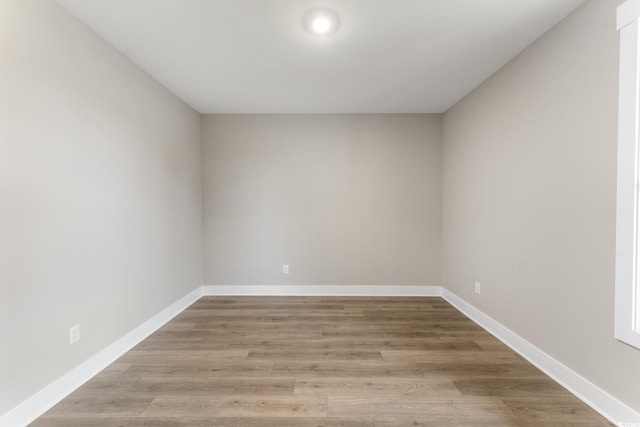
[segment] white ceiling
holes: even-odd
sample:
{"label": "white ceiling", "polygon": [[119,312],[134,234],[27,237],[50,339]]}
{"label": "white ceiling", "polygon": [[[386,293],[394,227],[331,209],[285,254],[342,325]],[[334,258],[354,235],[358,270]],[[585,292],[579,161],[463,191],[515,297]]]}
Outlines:
{"label": "white ceiling", "polygon": [[[442,113],[581,4],[585,0],[57,0],[63,6],[200,113]],[[302,17],[308,10],[317,7],[331,8],[340,15],[340,31],[327,38],[308,35],[303,29]]]}

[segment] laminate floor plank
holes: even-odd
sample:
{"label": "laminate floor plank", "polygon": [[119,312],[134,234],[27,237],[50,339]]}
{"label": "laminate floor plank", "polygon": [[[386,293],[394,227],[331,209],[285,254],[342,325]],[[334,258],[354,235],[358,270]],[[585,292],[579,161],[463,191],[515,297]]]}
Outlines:
{"label": "laminate floor plank", "polygon": [[295,378],[259,377],[212,377],[208,378],[196,377],[169,377],[165,378],[157,377],[142,377],[131,386],[130,391],[136,393],[159,395],[190,395],[194,396],[233,395],[293,395]]}
{"label": "laminate floor plank", "polygon": [[170,418],[150,419],[120,417],[104,418],[90,417],[92,418],[64,418],[60,419],[42,418],[31,424],[31,427],[180,427],[180,418]]}
{"label": "laminate floor plank", "polygon": [[459,351],[435,350],[381,350],[382,359],[392,362],[402,362],[429,363],[450,363],[453,359],[457,364],[470,363],[475,364],[479,363],[488,364],[496,364],[519,362],[523,361],[510,351]]}
{"label": "laminate floor plank", "polygon": [[[437,332],[429,331],[414,331],[403,329],[399,329],[395,331],[385,331],[387,330],[367,332],[367,337],[371,339],[377,339],[384,340],[406,338],[412,339],[415,338],[426,338],[437,339],[441,337]],[[322,338],[354,339],[362,336],[362,332],[355,326],[352,330],[332,331],[326,331],[322,333]]]}
{"label": "laminate floor plank", "polygon": [[[475,342],[466,340],[426,339],[403,339],[387,340],[361,339],[345,339],[341,340],[333,339],[309,340],[300,340],[299,343],[303,348],[312,349],[319,351],[326,350],[339,350],[350,349],[372,350],[383,348],[401,350],[472,350],[481,348]],[[227,348],[231,350],[236,349],[247,349],[254,351],[265,348],[270,349],[274,349],[287,348],[293,345],[290,341],[284,340],[271,340],[263,337],[262,340],[233,342],[229,344]]]}
{"label": "laminate floor plank", "polygon": [[36,427],[401,427],[409,426],[468,427],[610,427],[608,421],[439,297],[222,297],[203,297],[31,424]]}
{"label": "laminate floor plank", "polygon": [[483,378],[539,378],[541,373],[538,369],[533,366],[515,360],[507,363],[483,363],[481,360],[475,363],[446,362],[417,363],[417,365],[427,377],[432,376],[442,376],[453,379],[468,378],[472,378],[476,379]]}
{"label": "laminate floor plank", "polygon": [[245,359],[249,354],[249,350],[192,350],[188,351],[180,350],[131,350],[121,357],[119,361],[128,363],[127,369],[133,364],[151,364],[156,363],[185,362],[195,362],[234,359]]}
{"label": "laminate floor plank", "polygon": [[416,366],[412,364],[404,364],[386,363],[383,361],[376,361],[368,360],[355,362],[351,361],[327,361],[322,360],[318,361],[290,362],[285,363],[279,362],[274,363],[273,374],[278,376],[329,377],[335,377],[396,378],[424,378],[422,371]]}
{"label": "laminate floor plank", "polygon": [[[307,340],[311,341],[316,340],[321,340],[323,335],[322,331],[316,330],[302,331],[298,330],[298,331],[272,332],[269,333],[269,339],[276,341],[290,341]],[[230,345],[241,343],[261,342],[265,340],[265,335],[266,334],[254,331],[238,334],[231,340]]]}
{"label": "laminate floor plank", "polygon": [[248,351],[247,359],[252,360],[277,361],[282,362],[288,361],[291,362],[309,360],[331,360],[335,361],[346,360],[350,361],[363,360],[382,360],[382,355],[380,351],[357,350],[328,350],[316,351],[318,350],[272,349],[274,350],[254,351]]}
{"label": "laminate floor plank", "polygon": [[143,377],[243,377],[257,376],[258,377],[271,376],[275,364],[267,362],[239,361],[231,359],[227,361],[218,360],[207,362],[203,361],[196,363],[181,363],[175,362],[151,364],[141,364],[133,365],[121,374],[125,376],[138,378]]}
{"label": "laminate floor plank", "polygon": [[396,397],[400,396],[433,398],[442,397],[457,397],[462,395],[450,379],[428,379],[420,378],[416,379],[384,378],[346,378],[342,377],[332,378],[296,377],[294,395],[304,395],[308,394],[334,396],[347,396]]}
{"label": "laminate floor plank", "polygon": [[76,418],[99,417],[137,417],[147,408],[153,399],[153,396],[145,395],[114,393],[96,393],[92,392],[86,393],[78,390],[66,398],[44,415],[47,418]]}
{"label": "laminate floor plank", "polygon": [[436,426],[459,423],[471,423],[479,420],[496,425],[514,425],[517,421],[515,417],[499,399],[486,397],[474,398],[462,397],[447,399],[434,399],[371,397],[330,397],[328,398],[329,410],[329,417],[372,417],[377,421],[395,421],[410,418],[414,420],[422,420]]}
{"label": "laminate floor plank", "polygon": [[133,350],[182,350],[186,351],[191,350],[228,350],[231,340],[219,341],[207,341],[197,340],[199,341],[183,342],[159,341],[144,341],[136,346]]}
{"label": "laminate floor plank", "polygon": [[141,417],[235,417],[287,417],[294,418],[315,417],[327,417],[327,398],[323,396],[207,396],[184,395],[176,396],[162,395],[155,398],[142,413]]}
{"label": "laminate floor plank", "polygon": [[543,375],[536,378],[507,378],[500,376],[496,376],[492,378],[475,378],[453,379],[455,385],[460,390],[462,394],[472,396],[494,396],[506,398],[515,397],[556,396],[560,397],[568,395],[567,391],[553,380]]}
{"label": "laminate floor plank", "polygon": [[[377,420],[374,427],[523,427],[519,420],[504,418],[506,419],[497,420],[493,418],[489,420],[475,419],[464,419],[461,417],[455,417],[451,419],[440,419],[436,422],[432,421],[427,417],[398,416],[393,419],[385,420]],[[546,426],[535,426],[538,427],[548,427]]]}
{"label": "laminate floor plank", "polygon": [[179,424],[179,427],[375,427],[374,421],[369,421],[345,419],[313,418],[285,418],[279,417],[267,418],[261,417],[255,418],[245,417],[210,418],[183,418]]}
{"label": "laminate floor plank", "polygon": [[594,418],[592,410],[573,396],[569,395],[556,396],[542,395],[543,396],[525,397],[508,397],[501,399],[504,403],[511,411],[520,420],[522,425],[531,426],[581,426],[586,427],[595,426],[599,427],[610,425],[607,421],[601,418]]}

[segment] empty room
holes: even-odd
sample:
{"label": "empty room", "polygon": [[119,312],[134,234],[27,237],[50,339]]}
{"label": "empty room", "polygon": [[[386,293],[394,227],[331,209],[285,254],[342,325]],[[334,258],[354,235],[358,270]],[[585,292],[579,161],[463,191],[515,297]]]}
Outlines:
{"label": "empty room", "polygon": [[188,427],[601,426],[640,427],[640,301],[639,258],[640,0],[0,0],[0,427]]}

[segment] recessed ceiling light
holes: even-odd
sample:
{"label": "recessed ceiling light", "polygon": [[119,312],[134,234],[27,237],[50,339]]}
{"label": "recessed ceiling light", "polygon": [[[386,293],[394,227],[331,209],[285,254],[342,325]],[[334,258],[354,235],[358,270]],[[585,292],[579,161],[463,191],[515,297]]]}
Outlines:
{"label": "recessed ceiling light", "polygon": [[319,36],[326,36],[333,33],[338,29],[339,23],[338,15],[333,11],[326,9],[316,9],[310,11],[305,14],[303,21],[305,29],[311,34]]}

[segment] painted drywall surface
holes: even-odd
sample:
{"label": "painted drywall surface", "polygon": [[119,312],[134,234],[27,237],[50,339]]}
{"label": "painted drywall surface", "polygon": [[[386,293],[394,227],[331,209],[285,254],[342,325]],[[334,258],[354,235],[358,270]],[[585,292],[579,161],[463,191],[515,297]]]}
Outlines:
{"label": "painted drywall surface", "polygon": [[[619,41],[615,26],[615,10],[620,1],[591,0],[580,8],[447,112],[444,117],[443,182],[443,285],[628,405],[640,411],[640,396],[637,379],[640,375],[640,352],[616,341],[613,335],[616,181],[618,55]],[[474,293],[474,281],[481,282],[481,296]]]}
{"label": "painted drywall surface", "polygon": [[[439,283],[441,124],[441,115],[215,115],[203,117],[205,283],[211,285],[260,284],[351,284],[377,284],[392,285],[435,284]],[[290,274],[282,274],[282,264],[290,265]]]}
{"label": "painted drywall surface", "polygon": [[[0,401],[1,415],[201,284],[201,229],[200,116],[54,3],[46,0],[8,0],[0,2]],[[80,324],[81,341],[69,345],[69,326]]]}

